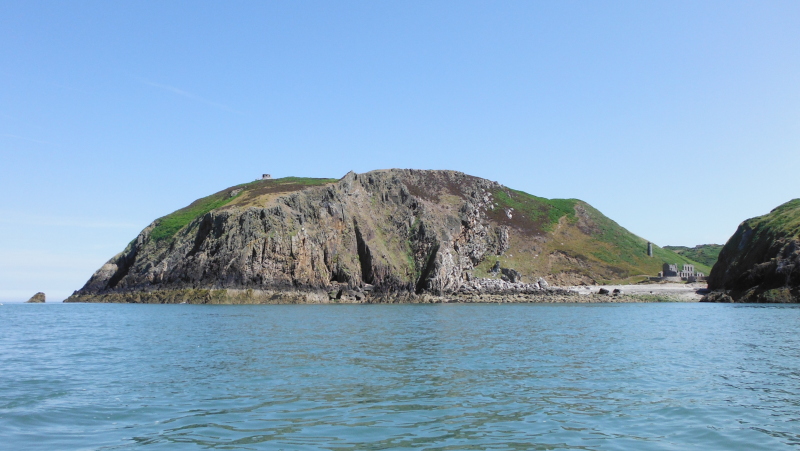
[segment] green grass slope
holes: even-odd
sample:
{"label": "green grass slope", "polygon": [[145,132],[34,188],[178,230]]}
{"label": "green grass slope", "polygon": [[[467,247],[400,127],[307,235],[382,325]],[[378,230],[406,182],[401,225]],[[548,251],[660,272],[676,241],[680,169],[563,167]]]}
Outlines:
{"label": "green grass slope", "polygon": [[746,224],[756,232],[756,238],[760,235],[767,235],[778,236],[786,238],[800,238],[800,199],[794,199],[772,210],[769,214],[747,220]]}
{"label": "green grass slope", "polygon": [[629,283],[641,281],[647,276],[656,276],[665,263],[694,265],[697,271],[709,274],[710,266],[653,244],[653,257],[647,256],[647,240],[633,234],[585,202],[575,199],[546,199],[501,186],[492,191],[498,207],[489,216],[494,221],[508,226],[522,235],[515,239],[512,233],[511,247],[503,256],[488,259],[476,268],[479,276],[486,276],[495,261],[500,261],[502,266],[515,269],[524,274],[564,274],[559,283],[595,282],[602,283]]}
{"label": "green grass slope", "polygon": [[307,187],[323,185],[337,181],[337,179],[293,177],[287,177],[278,179],[260,180],[230,187],[211,195],[197,200],[185,207],[156,220],[156,225],[150,234],[150,239],[156,242],[160,242],[173,237],[176,233],[195,219],[213,210],[219,209],[232,203],[236,203],[246,206],[248,200],[265,194],[297,191]]}
{"label": "green grass slope", "polygon": [[714,244],[704,244],[693,247],[679,246],[664,246],[664,249],[667,249],[685,257],[705,265],[711,267],[715,264],[724,245]]}

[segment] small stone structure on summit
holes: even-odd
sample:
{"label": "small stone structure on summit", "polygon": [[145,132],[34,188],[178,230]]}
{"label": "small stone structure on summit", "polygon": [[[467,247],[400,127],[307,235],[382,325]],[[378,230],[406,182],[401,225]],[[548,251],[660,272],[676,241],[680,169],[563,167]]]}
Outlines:
{"label": "small stone structure on summit", "polygon": [[695,271],[694,265],[684,263],[682,271],[678,271],[678,264],[663,263],[662,272],[659,272],[657,279],[664,280],[678,280],[682,281],[695,282],[699,280],[703,280],[706,276],[702,273]]}
{"label": "small stone structure on summit", "polygon": [[272,179],[271,174],[262,174],[261,180],[268,180]]}

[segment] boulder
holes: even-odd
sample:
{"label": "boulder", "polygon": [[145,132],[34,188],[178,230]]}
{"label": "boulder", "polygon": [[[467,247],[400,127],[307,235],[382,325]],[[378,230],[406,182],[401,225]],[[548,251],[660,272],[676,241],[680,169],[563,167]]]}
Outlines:
{"label": "boulder", "polygon": [[537,282],[538,285],[540,289],[544,289],[548,288],[549,284],[547,283],[545,279],[540,277]]}
{"label": "boulder", "polygon": [[500,270],[504,277],[503,279],[513,283],[519,282],[521,279],[521,274],[517,271],[513,269],[507,268],[501,268]]}
{"label": "boulder", "polygon": [[361,301],[365,299],[364,293],[354,290],[343,290],[341,295],[339,299],[346,302],[350,302]]}
{"label": "boulder", "polygon": [[702,298],[700,302],[721,303],[731,303],[735,301],[731,296],[724,292],[720,291],[714,291],[716,292],[711,292],[707,294]]}
{"label": "boulder", "polygon": [[618,289],[614,289],[612,293],[614,296],[623,294],[622,290]]}
{"label": "boulder", "polygon": [[27,301],[25,302],[28,303],[45,303],[46,300],[45,293],[41,292],[38,292]]}
{"label": "boulder", "polygon": [[610,293],[608,289],[604,288],[600,288],[598,292],[598,294],[605,295],[609,295]]}

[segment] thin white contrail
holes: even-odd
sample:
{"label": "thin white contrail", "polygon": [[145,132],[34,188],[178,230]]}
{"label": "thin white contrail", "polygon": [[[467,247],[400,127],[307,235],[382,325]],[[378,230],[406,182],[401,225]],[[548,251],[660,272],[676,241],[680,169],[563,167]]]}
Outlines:
{"label": "thin white contrail", "polygon": [[216,107],[223,110],[239,114],[245,114],[240,111],[234,109],[226,105],[211,101],[197,95],[173,86],[166,85],[145,80],[141,80],[141,82],[147,85],[169,91],[175,94]]}

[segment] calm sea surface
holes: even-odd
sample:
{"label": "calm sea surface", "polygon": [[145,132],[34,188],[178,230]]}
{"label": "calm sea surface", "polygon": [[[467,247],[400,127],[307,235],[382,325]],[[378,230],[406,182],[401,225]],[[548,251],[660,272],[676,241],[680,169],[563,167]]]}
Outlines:
{"label": "calm sea surface", "polygon": [[579,449],[583,450],[800,449],[800,308],[793,306],[676,304],[570,305],[334,305],[260,306],[7,304],[0,307],[0,449],[59,450],[86,449],[296,449],[301,450],[454,449]]}

